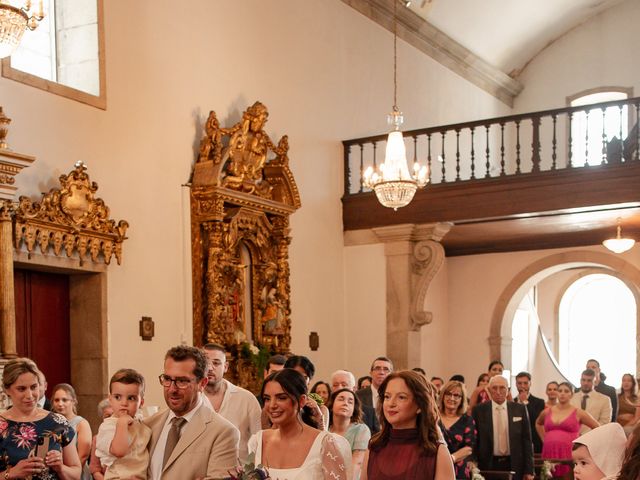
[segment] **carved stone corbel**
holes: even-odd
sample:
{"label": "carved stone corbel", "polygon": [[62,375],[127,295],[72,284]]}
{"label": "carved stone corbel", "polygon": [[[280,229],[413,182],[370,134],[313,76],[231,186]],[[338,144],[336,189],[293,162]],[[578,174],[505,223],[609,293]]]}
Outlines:
{"label": "carved stone corbel", "polygon": [[410,224],[397,225],[373,229],[374,234],[385,244],[387,283],[386,299],[387,303],[387,352],[397,369],[421,364],[421,349],[420,328],[432,321],[432,313],[424,310],[424,302],[431,282],[443,264],[445,254],[443,248],[439,242],[452,226],[447,223],[419,225]]}
{"label": "carved stone corbel", "polygon": [[432,280],[440,269],[444,261],[445,255],[444,249],[439,242],[431,240],[419,241],[414,247],[413,254],[412,304],[411,311],[411,322],[413,331],[417,331],[423,326],[432,322],[433,317],[432,313],[424,310],[424,304],[425,298]]}

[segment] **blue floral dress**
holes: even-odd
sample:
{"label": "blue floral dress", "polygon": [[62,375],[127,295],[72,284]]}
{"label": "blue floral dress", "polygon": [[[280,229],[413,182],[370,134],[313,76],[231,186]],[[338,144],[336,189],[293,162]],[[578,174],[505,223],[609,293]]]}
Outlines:
{"label": "blue floral dress", "polygon": [[[33,422],[17,422],[6,418],[0,415],[0,471],[6,470],[7,466],[14,466],[21,460],[29,457],[30,453],[36,449],[39,439],[49,436],[49,450],[59,450],[68,445],[73,441],[75,433],[64,416],[51,412],[46,417]],[[58,476],[55,471],[46,468],[42,474],[32,476],[32,480],[57,480]]]}

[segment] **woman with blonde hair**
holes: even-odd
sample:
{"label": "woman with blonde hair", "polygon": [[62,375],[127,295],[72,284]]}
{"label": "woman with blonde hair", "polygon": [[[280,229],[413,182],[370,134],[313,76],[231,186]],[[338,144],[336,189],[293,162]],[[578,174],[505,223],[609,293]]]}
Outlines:
{"label": "woman with blonde hair", "polygon": [[394,480],[398,479],[409,480],[451,480],[454,476],[453,465],[447,448],[441,443],[438,425],[438,414],[435,403],[427,387],[427,379],[415,372],[406,370],[390,373],[379,387],[378,415],[381,420],[381,430],[371,439],[365,460],[361,480]]}
{"label": "woman with blonde hair", "polygon": [[462,383],[457,381],[449,381],[443,386],[438,403],[440,414],[440,420],[439,424],[454,464],[456,479],[468,479],[472,475],[468,460],[475,449],[477,432],[473,418],[466,413],[467,409],[466,389]]}
{"label": "woman with blonde hair", "polygon": [[70,384],[62,383],[55,386],[52,390],[52,399],[51,397],[52,410],[64,416],[76,433],[76,438],[75,442],[83,469],[82,473],[81,480],[91,480],[92,476],[88,465],[88,461],[91,451],[92,435],[91,428],[87,420],[77,414],[77,408],[78,402],[76,393],[74,389]]}
{"label": "woman with blonde hair", "polygon": [[0,416],[0,478],[6,479],[59,480],[75,480],[79,478],[81,470],[77,452],[73,443],[75,433],[63,416],[45,410],[38,407],[40,371],[32,360],[25,358],[18,358],[8,362],[3,371],[2,380],[5,392],[12,401],[12,406]]}

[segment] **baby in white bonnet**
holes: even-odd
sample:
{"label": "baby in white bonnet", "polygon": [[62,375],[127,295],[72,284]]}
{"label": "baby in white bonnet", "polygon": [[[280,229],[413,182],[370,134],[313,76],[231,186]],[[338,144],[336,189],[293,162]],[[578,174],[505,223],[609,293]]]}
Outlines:
{"label": "baby in white bonnet", "polygon": [[573,450],[572,455],[574,463],[574,480],[592,480],[613,479],[617,478],[621,468],[625,451],[626,437],[622,426],[617,423],[609,423],[596,428],[573,440]]}

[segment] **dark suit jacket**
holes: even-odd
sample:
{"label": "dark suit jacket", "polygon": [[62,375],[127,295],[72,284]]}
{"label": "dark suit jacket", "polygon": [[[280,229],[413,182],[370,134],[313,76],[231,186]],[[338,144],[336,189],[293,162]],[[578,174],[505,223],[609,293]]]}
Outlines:
{"label": "dark suit jacket", "polygon": [[[533,459],[533,450],[531,437],[530,424],[526,408],[521,404],[507,401],[507,408],[511,465],[511,470],[517,472],[513,480],[520,480],[524,474],[534,474]],[[489,401],[475,406],[472,412],[478,433],[477,438],[477,448],[475,454],[480,470],[494,470],[493,459],[493,442],[494,436],[493,431],[492,408],[493,403]]]}
{"label": "dark suit jacket", "polygon": [[360,401],[363,414],[363,421],[369,428],[372,435],[376,433],[380,430],[380,426],[375,409],[373,406],[372,394],[371,387],[358,390],[356,393]]}
{"label": "dark suit jacket", "polygon": [[[545,401],[537,397],[530,395],[528,399],[528,403],[526,406],[529,417],[530,427],[532,438],[534,453],[541,453],[542,447],[542,442],[535,428],[535,423],[539,415],[545,408]],[[518,397],[516,397],[516,402],[520,404]]]}

